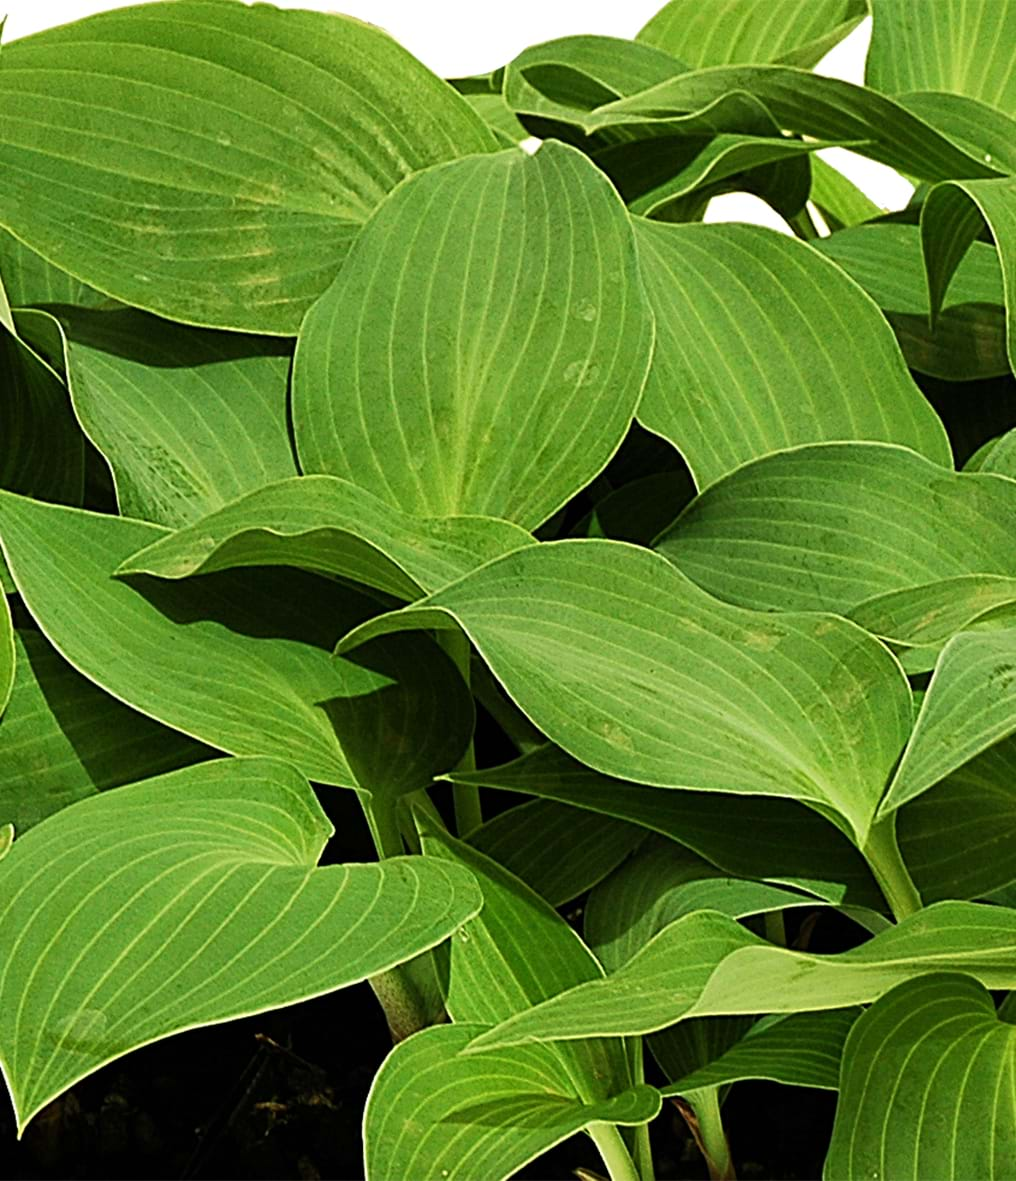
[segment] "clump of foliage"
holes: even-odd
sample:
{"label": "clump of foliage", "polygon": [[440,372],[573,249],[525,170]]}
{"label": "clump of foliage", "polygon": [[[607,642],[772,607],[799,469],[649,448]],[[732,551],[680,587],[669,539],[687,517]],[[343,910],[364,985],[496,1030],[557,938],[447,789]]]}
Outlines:
{"label": "clump of foliage", "polygon": [[[756,1078],[839,1092],[826,1179],[1016,1177],[1016,674],[1016,4],[1011,0],[877,0],[865,88],[815,75],[810,67],[867,13],[865,0],[671,0],[633,41],[577,35],[534,47],[489,76],[440,81],[380,30],[349,18],[214,0],[173,0],[100,15],[5,46],[0,61],[3,625],[0,629],[0,1060],[20,1128],[79,1079],[146,1042],[371,980],[394,1036],[364,1113],[369,1181],[505,1178],[563,1139],[587,1131],[614,1181],[654,1177],[648,1125],[676,1098],[715,1178],[732,1176],[721,1105],[732,1083]],[[917,185],[909,208],[886,216],[813,151],[837,144],[898,169]],[[332,827],[324,806],[353,792],[378,851],[373,864],[320,864]],[[795,231],[701,222],[710,197],[732,189],[757,194]],[[835,913],[844,949],[813,951],[809,932]]]}

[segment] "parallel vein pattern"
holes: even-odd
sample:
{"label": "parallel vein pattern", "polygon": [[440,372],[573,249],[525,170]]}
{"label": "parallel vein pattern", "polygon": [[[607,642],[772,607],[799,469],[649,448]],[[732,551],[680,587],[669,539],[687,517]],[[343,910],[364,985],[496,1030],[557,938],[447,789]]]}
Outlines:
{"label": "parallel vein pattern", "polygon": [[515,149],[435,168],[401,185],[365,228],[338,280],[307,317],[299,339],[294,370],[293,417],[302,469],[344,477],[405,512],[423,516],[474,514],[503,518],[532,529],[559,508],[606,464],[624,436],[641,393],[652,347],[652,317],[644,300],[628,213],[607,180],[575,149],[550,141],[533,157]]}
{"label": "parallel vein pattern", "polygon": [[395,858],[382,864],[316,867],[331,828],[307,782],[288,764],[259,759],[219,761],[110,792],[67,808],[18,841],[0,865],[0,1060],[22,1130],[36,1111],[79,1079],[132,1049],[177,1031],[277,1007],[362,980],[437,944],[479,908],[480,898],[468,875],[454,867],[418,858]]}
{"label": "parallel vein pattern", "polygon": [[394,186],[414,170],[468,153],[494,150],[496,141],[470,106],[378,29],[346,17],[202,0],[108,12],[6,46],[0,68],[1,165],[5,178],[0,223],[45,258],[86,283],[136,306],[193,324],[293,335],[308,304],[331,282],[359,226]]}

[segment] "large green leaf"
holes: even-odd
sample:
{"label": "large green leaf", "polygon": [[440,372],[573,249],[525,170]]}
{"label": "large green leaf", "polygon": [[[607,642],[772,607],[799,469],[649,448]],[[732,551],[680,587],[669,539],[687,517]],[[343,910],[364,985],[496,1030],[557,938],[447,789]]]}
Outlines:
{"label": "large green leaf", "polygon": [[660,1097],[655,1088],[641,1085],[605,1099],[583,1098],[562,1074],[554,1047],[533,1045],[464,1056],[460,1053],[486,1028],[480,1024],[455,1024],[427,1028],[395,1046],[374,1080],[363,1121],[367,1181],[390,1181],[394,1178],[440,1178],[444,1181],[502,1181],[549,1148],[593,1123],[638,1124],[652,1120],[660,1110]]}
{"label": "large green leaf", "polygon": [[680,843],[732,876],[766,879],[804,889],[830,901],[879,906],[882,897],[862,858],[841,832],[811,809],[794,801],[774,797],[728,796],[710,792],[683,791],[675,793],[606,776],[581,765],[550,743],[504,765],[471,772],[455,772],[445,777],[452,781],[529,794],[628,821]]}
{"label": "large green leaf", "polygon": [[6,709],[11,695],[16,673],[16,653],[10,609],[6,594],[0,591],[0,642],[0,716]]}
{"label": "large green leaf", "polygon": [[938,661],[904,754],[879,809],[884,816],[933,786],[951,772],[1016,731],[1016,629],[1009,628],[962,632],[947,642]]}
{"label": "large green leaf", "polygon": [[1009,373],[1004,299],[997,251],[988,243],[974,242],[964,256],[948,288],[946,304],[937,315],[933,328],[929,323],[930,307],[918,226],[886,223],[852,227],[811,244],[842,267],[876,302],[890,322],[909,367],[946,380],[975,380]]}
{"label": "large green leaf", "polygon": [[901,104],[863,87],[788,66],[772,65],[715,66],[682,74],[635,94],[599,107],[584,117],[581,125],[591,133],[609,128],[618,135],[627,127],[637,127],[640,135],[670,135],[688,112],[696,112],[732,94],[745,93],[763,103],[782,128],[818,139],[864,142],[864,155],[926,181],[999,176],[1002,170],[962,146]]}
{"label": "large green leaf", "polygon": [[534,541],[528,533],[506,521],[480,517],[417,518],[404,513],[355,484],[329,476],[297,477],[268,485],[170,535],[162,537],[124,563],[119,573],[146,573],[173,579],[245,566],[290,565],[342,576],[408,601],[448,584],[478,565]]}
{"label": "large green leaf", "polygon": [[[556,911],[516,876],[474,848],[439,831],[426,829],[421,833],[424,854],[453,863],[469,871],[478,883],[484,899],[482,911],[463,926],[450,946],[445,1002],[449,1015],[454,1022],[478,1022],[491,1027],[577,985],[602,978],[604,971],[588,947]],[[592,1039],[559,1048],[557,1073],[585,1098],[606,1099],[632,1083],[627,1048],[621,1040]]]}
{"label": "large green leaf", "polygon": [[0,865],[0,1057],[21,1130],[44,1105],[79,1079],[132,1049],[181,1030],[278,1007],[363,980],[438,944],[478,910],[482,900],[468,873],[434,859],[396,858],[381,864],[317,867],[332,828],[307,782],[287,763],[259,759],[217,761],[97,796],[64,809],[18,840]]}
{"label": "large green leaf", "polygon": [[[859,225],[886,212],[835,168],[830,165],[821,157],[816,156],[811,159],[812,184],[809,197],[817,207],[831,231]],[[812,245],[820,245],[825,240],[816,240]]]}
{"label": "large green leaf", "polygon": [[494,138],[468,104],[377,28],[347,17],[204,0],[180,1],[105,13],[5,46],[0,75],[1,166],[5,177],[0,223],[43,257],[86,283],[130,304],[193,324],[293,335],[305,310],[334,278],[358,228],[402,178],[431,164],[496,147]]}
{"label": "large green leaf", "polygon": [[657,555],[622,542],[572,540],[529,547],[492,562],[412,607],[371,620],[343,641],[342,651],[386,631],[459,624],[518,705],[543,732],[577,759],[602,772],[656,786],[778,796],[811,802],[829,813],[861,845],[890,770],[910,729],[911,695],[899,668],[879,642],[844,620],[813,615],[771,615],[746,612],[715,601]]}
{"label": "large green leaf", "polygon": [[903,95],[897,100],[906,109],[948,136],[969,154],[989,164],[998,172],[1011,176],[1016,170],[1016,120],[979,100],[951,93],[920,91]]}
{"label": "large green leaf", "polygon": [[0,820],[13,822],[19,838],[31,826],[70,804],[104,790],[159,774],[209,757],[213,751],[131,710],[90,682],[69,666],[37,631],[20,630],[15,633],[16,667],[10,703],[0,722]]}
{"label": "large green leaf", "polygon": [[831,955],[816,955],[779,948],[751,934],[733,920],[710,911],[695,912],[666,927],[625,966],[604,979],[583,984],[505,1022],[475,1040],[475,1050],[540,1041],[646,1033],[692,1017],[740,1013],[817,1011],[867,1003],[898,983],[936,971],[966,972],[993,989],[1011,988],[1016,980],[1016,963],[1011,952],[1016,933],[1016,911],[985,904],[943,901],[925,909],[854,949]]}
{"label": "large green leaf", "polygon": [[607,971],[616,971],[667,925],[694,910],[713,910],[737,918],[793,907],[817,907],[823,901],[774,885],[726,877],[707,861],[671,841],[652,839],[640,848],[592,891],[586,905],[584,936]]}
{"label": "large green leaf", "polygon": [[20,336],[0,324],[0,420],[0,438],[4,439],[0,453],[0,487],[44,499],[80,505],[83,494],[85,471],[85,438],[73,413],[66,388],[53,369]]}
{"label": "large green leaf", "polygon": [[898,813],[897,832],[903,857],[925,903],[949,898],[980,899],[1016,881],[1016,739],[1010,738],[993,745],[902,808]]}
{"label": "large green leaf", "polygon": [[[904,448],[861,442],[803,447],[765,457],[736,471],[698,497],[656,544],[659,551],[712,594],[754,609],[849,612],[878,595],[975,575],[1016,576],[1016,482],[1000,476],[949,471]],[[995,601],[992,587],[985,607]]]}
{"label": "large green leaf", "polygon": [[[501,81],[504,100],[510,109],[520,115],[537,135],[555,131],[559,138],[566,138],[569,128],[581,127],[581,118],[599,106],[636,93],[683,72],[688,67],[672,55],[647,45],[620,38],[591,35],[575,35],[555,39],[527,48],[505,67]],[[619,138],[632,139],[630,133]]]}
{"label": "large green leaf", "polygon": [[39,304],[58,304],[88,306],[98,306],[109,301],[108,297],[54,266],[7,231],[0,229],[0,272],[11,303],[18,308]]}
{"label": "large green leaf", "polygon": [[829,1181],[852,1181],[858,1177],[927,1178],[957,1181],[973,1178],[995,1181],[1012,1178],[1016,1152],[1016,1091],[1013,1086],[1013,1063],[1016,1056],[1016,1026],[999,1018],[989,992],[970,976],[937,973],[900,984],[861,1015],[848,1036],[844,1053],[840,1101],[823,1176]]}
{"label": "large green leaf", "polygon": [[1016,117],[1016,73],[1012,68],[1012,50],[1016,42],[1016,6],[1009,0],[940,0],[916,4],[911,0],[869,0],[873,18],[872,36],[865,69],[865,84],[892,95],[915,91],[949,92],[978,99]]}
{"label": "large green leaf", "polygon": [[934,186],[927,196],[921,210],[922,245],[926,263],[932,315],[937,315],[956,269],[971,244],[986,225],[995,241],[1001,265],[1003,290],[1007,312],[1007,339],[1010,364],[1016,372],[1016,176],[1003,179],[955,182]]}
{"label": "large green leaf", "polygon": [[553,514],[604,467],[628,430],[648,369],[653,338],[652,316],[644,299],[629,217],[611,185],[579,151],[552,141],[532,156],[515,149],[434,168],[402,185],[362,232],[338,280],[309,314],[300,333],[294,370],[293,413],[298,450],[304,471],[332,473],[358,484],[399,509],[427,517],[472,514],[504,518],[531,529]]}
{"label": "large green leaf", "polygon": [[714,1059],[682,1077],[675,1079],[660,1092],[665,1095],[680,1094],[706,1086],[718,1086],[749,1079],[764,1079],[789,1085],[838,1090],[844,1042],[860,1011],[857,1007],[813,1013],[803,1013],[765,1018],[751,1026],[746,1035]]}
{"label": "large green leaf", "polygon": [[670,0],[638,33],[638,40],[659,47],[697,67],[734,63],[777,62],[806,67],[814,66],[824,54],[847,35],[867,15],[867,0],[714,0],[706,6],[699,0]]}
{"label": "large green leaf", "polygon": [[[133,310],[98,311],[65,307],[53,310],[65,337],[68,380],[75,411],[86,432],[110,465],[121,513],[172,527],[182,526],[259,486],[297,473],[287,426],[287,382],[292,350],[282,342],[182,327]],[[30,339],[50,319],[40,312],[24,312],[19,319]]]}
{"label": "large green leaf", "polygon": [[589,890],[614,870],[646,836],[644,829],[632,823],[550,800],[534,800],[504,811],[469,834],[469,843],[516,876],[553,906],[561,906]]}
{"label": "large green leaf", "polygon": [[747,462],[785,447],[826,440],[867,439],[904,444],[943,464],[950,461],[949,444],[941,422],[911,378],[889,328],[868,296],[839,270],[802,243],[763,228],[732,225],[664,225],[640,219],[635,225],[643,274],[657,321],[657,339],[652,368],[638,413],[641,424],[670,440],[682,453],[701,488]]}
{"label": "large green leaf", "polygon": [[325,703],[383,692],[390,678],[331,656],[331,648],[346,626],[367,616],[374,605],[333,581],[300,572],[263,570],[231,571],[174,584],[151,579],[131,584],[111,577],[122,561],[166,532],[156,525],[48,505],[4,493],[0,497],[0,540],[19,591],[49,640],[69,663],[117,698],[153,718],[232,754],[282,754],[316,781],[358,787]]}

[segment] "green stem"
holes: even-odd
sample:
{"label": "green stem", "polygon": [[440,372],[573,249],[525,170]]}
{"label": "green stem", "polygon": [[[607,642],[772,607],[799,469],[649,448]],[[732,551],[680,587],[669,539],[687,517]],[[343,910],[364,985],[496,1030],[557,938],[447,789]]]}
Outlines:
{"label": "green stem", "polygon": [[896,837],[896,814],[892,814],[872,826],[862,853],[878,883],[897,922],[921,910],[923,904],[920,896],[903,860]]}
{"label": "green stem", "polygon": [[710,1177],[714,1181],[732,1181],[736,1176],[723,1123],[719,1098],[719,1086],[708,1086],[688,1093],[683,1097],[693,1110],[695,1118],[695,1138],[706,1159]]}
{"label": "green stem", "polygon": [[[460,837],[466,836],[470,831],[481,826],[483,821],[479,790],[477,786],[469,784],[453,784],[453,795],[456,831]],[[439,633],[442,645],[454,662],[468,687],[470,683],[470,661],[471,649],[469,639],[462,633],[456,630]],[[471,738],[467,748],[454,770],[469,771],[475,769],[475,756],[473,742]]]}
{"label": "green stem", "polygon": [[641,1181],[632,1159],[616,1126],[612,1124],[594,1123],[589,1126],[588,1131],[595,1144],[606,1167],[611,1181]]}
{"label": "green stem", "polygon": [[545,738],[519,709],[509,701],[497,683],[483,665],[479,664],[475,672],[472,686],[475,696],[521,754],[534,750],[545,742]]}
{"label": "green stem", "polygon": [[366,793],[358,794],[377,852],[380,859],[402,855],[404,851],[397,810],[397,801],[387,799]]}
{"label": "green stem", "polygon": [[[655,1177],[648,1123],[643,1123],[633,1127],[633,1157],[641,1181],[655,1181]],[[634,1038],[633,1055],[633,1084],[644,1083],[644,1062],[645,1046],[644,1039],[640,1036]]]}

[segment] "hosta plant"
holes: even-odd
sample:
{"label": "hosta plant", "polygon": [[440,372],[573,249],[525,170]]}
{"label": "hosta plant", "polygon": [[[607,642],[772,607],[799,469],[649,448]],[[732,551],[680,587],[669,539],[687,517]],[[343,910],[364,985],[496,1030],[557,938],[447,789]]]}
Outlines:
{"label": "hosta plant", "polygon": [[[839,1093],[823,1171],[828,1180],[1016,1178],[1016,677],[1016,0],[869,0],[873,26],[864,87],[817,75],[811,67],[869,13],[865,0],[671,0],[632,41],[580,34],[533,47],[489,75],[441,81],[381,30],[351,18],[221,0],[170,0],[103,14],[6,45],[0,55],[0,354],[2,358],[0,705],[0,1061],[19,1129],[88,1074],[154,1040],[371,981],[393,1037],[364,1111],[364,1161],[369,1181],[498,1181],[577,1133],[586,1176],[652,1181],[680,1110],[714,1179],[734,1175],[727,1097],[751,1079]],[[814,153],[844,145],[913,181],[910,205],[887,214]],[[788,230],[702,222],[711,197],[733,190],[767,201]],[[377,858],[348,864],[324,851],[337,817],[371,837]]]}

